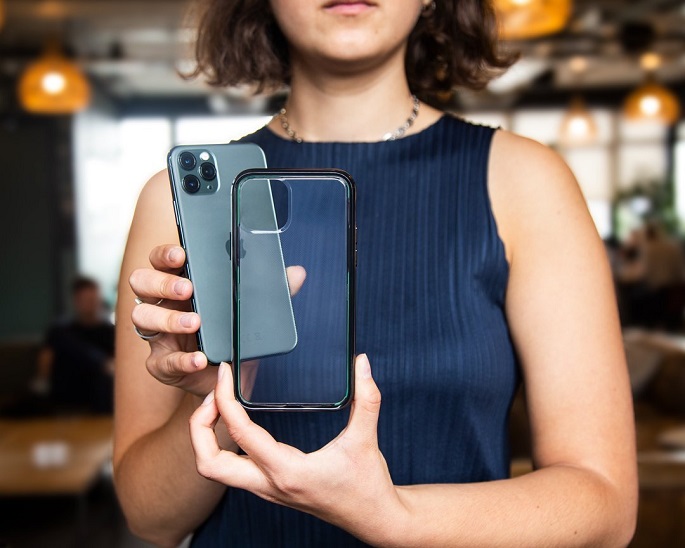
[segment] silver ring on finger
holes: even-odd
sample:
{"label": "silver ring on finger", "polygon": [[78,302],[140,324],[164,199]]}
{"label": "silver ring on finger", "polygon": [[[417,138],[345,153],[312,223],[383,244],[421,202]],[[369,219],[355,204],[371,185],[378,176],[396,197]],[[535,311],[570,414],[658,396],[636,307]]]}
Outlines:
{"label": "silver ring on finger", "polygon": [[161,332],[157,332],[145,333],[141,332],[138,327],[134,325],[134,330],[135,332],[142,340],[147,341],[152,341],[156,339],[161,336]]}
{"label": "silver ring on finger", "polygon": [[152,304],[153,306],[157,306],[161,304],[164,300],[164,298],[159,299],[156,303],[147,303],[140,298],[136,296],[134,300],[136,304],[136,305],[145,304]]}
{"label": "silver ring on finger", "polygon": [[[134,326],[134,330],[141,339],[146,341],[150,341],[154,340],[162,334],[160,332],[156,332],[146,333],[141,332],[137,326]],[[159,299],[159,301],[155,303],[145,303],[143,300],[136,296],[134,300],[135,300],[136,305],[145,304],[152,304],[156,306],[162,303],[164,299]]]}

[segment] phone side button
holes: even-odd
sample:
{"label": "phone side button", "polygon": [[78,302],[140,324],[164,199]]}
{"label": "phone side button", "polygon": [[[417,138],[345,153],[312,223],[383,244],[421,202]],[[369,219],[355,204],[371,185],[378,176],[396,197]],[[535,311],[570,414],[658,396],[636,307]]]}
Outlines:
{"label": "phone side button", "polygon": [[355,242],[354,243],[354,248],[355,260],[354,265],[355,263],[355,269],[358,265],[358,228],[355,224],[354,238]]}
{"label": "phone side button", "polygon": [[179,216],[178,212],[177,203],[174,199],[173,201],[173,205],[175,218],[175,220],[178,227],[180,225],[179,220]]}

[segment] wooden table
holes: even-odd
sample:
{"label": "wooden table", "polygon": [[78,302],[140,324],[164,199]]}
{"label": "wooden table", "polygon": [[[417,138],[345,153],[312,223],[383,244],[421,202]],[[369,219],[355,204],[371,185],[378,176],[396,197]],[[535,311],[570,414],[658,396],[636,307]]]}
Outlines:
{"label": "wooden table", "polygon": [[658,348],[666,352],[674,352],[685,353],[685,336],[657,331],[653,331],[640,328],[628,328],[623,331],[625,339],[634,342],[643,342],[655,348]]}
{"label": "wooden table", "polygon": [[[108,417],[72,417],[6,421],[0,419],[0,496],[45,495],[81,495],[88,491],[111,456],[112,419]],[[69,449],[69,455],[63,466],[40,468],[32,462],[32,451],[36,443],[65,442]]]}
{"label": "wooden table", "polygon": [[659,437],[659,442],[667,448],[685,451],[685,427],[682,426],[669,429],[661,433]]}
{"label": "wooden table", "polygon": [[[76,498],[76,545],[83,545],[87,530],[87,494],[99,477],[104,467],[111,457],[112,419],[108,417],[61,417],[55,418],[20,420],[0,420],[0,496],[7,497],[42,496],[72,496]],[[42,467],[35,464],[32,456],[36,444],[56,442],[67,445],[68,451],[66,461],[58,466]]]}

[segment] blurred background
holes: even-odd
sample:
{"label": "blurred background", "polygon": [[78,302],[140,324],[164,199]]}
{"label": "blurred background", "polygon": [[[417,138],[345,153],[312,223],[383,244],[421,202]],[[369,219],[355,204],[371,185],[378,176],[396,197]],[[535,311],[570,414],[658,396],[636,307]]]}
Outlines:
{"label": "blurred background", "polygon": [[[259,128],[278,110],[286,94],[254,97],[246,89],[211,89],[199,81],[185,81],[177,74],[193,68],[192,47],[194,32],[186,0],[0,0],[0,164],[3,169],[0,223],[0,278],[6,286],[0,305],[0,546],[145,546],[128,532],[113,495],[110,467],[113,316],[120,261],[138,193],[148,177],[165,167],[166,154],[173,144],[227,142]],[[636,408],[641,498],[638,530],[632,546],[685,546],[685,117],[685,2],[681,0],[498,0],[503,39],[522,54],[519,63],[480,94],[457,91],[434,98],[446,109],[473,121],[503,127],[545,143],[561,153],[576,174],[613,267]],[[524,394],[518,395],[511,414],[512,472],[519,475],[530,469]]]}

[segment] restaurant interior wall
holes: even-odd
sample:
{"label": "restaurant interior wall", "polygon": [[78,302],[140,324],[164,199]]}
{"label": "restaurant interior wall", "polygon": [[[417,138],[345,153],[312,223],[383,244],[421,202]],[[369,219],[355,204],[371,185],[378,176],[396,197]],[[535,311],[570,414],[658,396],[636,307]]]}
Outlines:
{"label": "restaurant interior wall", "polygon": [[2,184],[0,226],[0,238],[2,242],[2,258],[0,262],[0,278],[7,289],[2,296],[4,314],[0,314],[0,343],[7,341],[24,341],[33,342],[39,340],[46,326],[67,309],[68,286],[75,270],[75,250],[71,169],[71,126],[69,118],[49,118],[17,115],[3,118],[0,124],[0,161]]}

